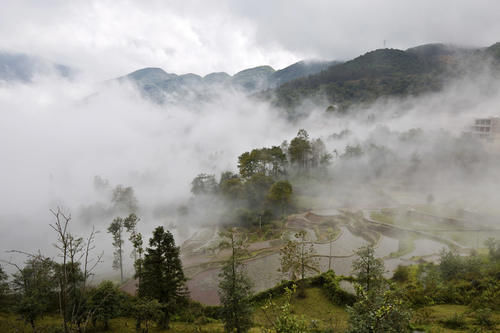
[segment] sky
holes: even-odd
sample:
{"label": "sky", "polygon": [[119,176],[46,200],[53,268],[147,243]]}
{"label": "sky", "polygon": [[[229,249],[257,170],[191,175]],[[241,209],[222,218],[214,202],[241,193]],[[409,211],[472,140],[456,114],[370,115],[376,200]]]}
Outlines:
{"label": "sky", "polygon": [[317,58],[331,60],[347,60],[371,50],[383,47],[385,41],[387,47],[403,49],[425,43],[442,42],[475,46],[488,46],[500,40],[500,2],[492,0],[465,1],[461,0],[421,1],[392,0],[308,1],[285,0],[265,1],[226,0],[198,1],[145,0],[141,1],[123,0],[2,0],[0,14],[0,51],[24,53],[37,56],[78,69],[81,75],[93,80],[103,80],[122,75],[142,67],[160,67],[169,72],[207,74],[211,72],[224,71],[233,74],[244,68],[267,64],[279,69],[301,59]]}

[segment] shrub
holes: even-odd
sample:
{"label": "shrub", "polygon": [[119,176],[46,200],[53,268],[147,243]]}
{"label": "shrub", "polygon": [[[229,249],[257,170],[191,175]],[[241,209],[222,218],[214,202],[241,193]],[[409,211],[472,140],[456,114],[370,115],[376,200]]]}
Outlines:
{"label": "shrub", "polygon": [[492,311],[489,309],[479,309],[474,313],[474,317],[476,322],[479,326],[488,328],[492,328],[495,326],[495,322],[493,318],[492,317]]}
{"label": "shrub", "polygon": [[394,281],[401,282],[407,282],[409,278],[409,269],[407,266],[399,265],[398,266],[395,271],[392,278]]}
{"label": "shrub", "polygon": [[456,313],[451,317],[446,319],[441,321],[441,322],[446,328],[453,329],[461,329],[466,328],[467,325],[464,316]]}
{"label": "shrub", "polygon": [[327,297],[335,304],[340,305],[350,305],[354,304],[355,300],[355,296],[341,289],[339,283],[340,279],[336,277],[333,271],[329,271],[320,275],[318,281],[325,292]]}

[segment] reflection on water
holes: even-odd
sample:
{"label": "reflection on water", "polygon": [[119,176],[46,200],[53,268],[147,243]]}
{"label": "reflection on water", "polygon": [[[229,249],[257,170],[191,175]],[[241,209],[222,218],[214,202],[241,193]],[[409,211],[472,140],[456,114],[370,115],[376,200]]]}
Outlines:
{"label": "reflection on water", "polygon": [[[375,250],[375,257],[383,258],[386,269],[385,277],[390,277],[398,265],[408,265],[414,263],[408,259],[417,256],[425,256],[433,261],[437,258],[429,256],[439,253],[442,248],[448,247],[440,242],[426,239],[415,239],[415,250],[400,258],[387,258],[389,254],[398,251],[399,245],[398,239],[382,235]],[[327,257],[321,257],[317,258],[321,272],[325,272],[330,268],[334,270],[337,275],[352,275],[352,263],[355,259],[354,250],[369,243],[361,237],[352,234],[344,225],[341,229],[341,235],[331,245],[332,260]],[[246,270],[254,285],[253,292],[259,292],[273,287],[283,279],[283,275],[278,270],[280,266],[280,256],[278,252],[258,258],[246,261]],[[188,283],[193,299],[209,304],[218,304],[218,297],[217,292],[220,269],[210,269],[195,276]],[[330,256],[330,243],[313,245],[318,255]],[[352,285],[343,282],[343,289],[353,291]]]}
{"label": "reflection on water", "polygon": [[[360,247],[369,244],[366,240],[361,237],[356,236],[351,233],[346,227],[342,226],[341,228],[341,234],[339,238],[335,240],[332,244],[332,256],[347,256],[352,255],[355,250]],[[330,251],[330,243],[323,244],[315,244],[314,248],[318,254],[323,255],[329,255]]]}
{"label": "reflection on water", "polygon": [[399,240],[394,238],[389,237],[382,235],[375,250],[375,256],[381,258],[389,256],[392,252],[397,252],[399,248]]}
{"label": "reflection on water", "polygon": [[409,259],[416,256],[427,256],[437,254],[444,248],[448,249],[448,246],[442,243],[433,240],[427,239],[416,239],[415,242],[415,250],[401,258],[405,259]]}

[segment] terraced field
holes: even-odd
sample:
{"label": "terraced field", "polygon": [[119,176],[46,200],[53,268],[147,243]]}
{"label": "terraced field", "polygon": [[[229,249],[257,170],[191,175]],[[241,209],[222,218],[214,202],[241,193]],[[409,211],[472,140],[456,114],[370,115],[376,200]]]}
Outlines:
{"label": "terraced field", "polygon": [[[443,249],[455,248],[467,254],[471,249],[443,235],[424,230],[439,227],[439,217],[430,219],[420,219],[418,214],[407,217],[405,223],[391,220],[391,213],[384,209],[379,211],[380,220],[374,220],[370,214],[375,210],[361,211],[331,209],[308,212],[289,216],[274,233],[280,237],[264,241],[255,235],[255,230],[247,235],[249,256],[246,260],[246,269],[254,284],[254,291],[258,292],[273,287],[283,278],[278,271],[280,264],[279,249],[298,230],[306,230],[307,239],[314,247],[321,272],[332,268],[337,274],[350,275],[352,263],[355,258],[354,251],[364,245],[372,244],[375,248],[376,256],[383,259],[387,270],[386,276],[390,277],[398,265],[408,265],[424,261],[434,262],[438,260],[438,254]],[[188,283],[192,298],[206,304],[217,305],[219,301],[217,292],[218,278],[221,265],[230,255],[230,251],[217,249],[217,244],[221,239],[214,228],[206,228],[210,230],[202,230],[182,245],[181,250],[185,270],[190,279]],[[445,224],[450,222],[446,218],[442,218]]]}

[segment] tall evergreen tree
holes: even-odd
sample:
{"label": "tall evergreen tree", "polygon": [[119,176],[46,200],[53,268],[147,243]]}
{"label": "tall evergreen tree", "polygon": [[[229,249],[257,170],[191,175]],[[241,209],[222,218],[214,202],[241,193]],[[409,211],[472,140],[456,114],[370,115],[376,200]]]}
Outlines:
{"label": "tall evergreen tree", "polygon": [[252,311],[250,299],[251,295],[251,282],[246,274],[242,261],[242,257],[245,252],[242,242],[233,231],[226,235],[230,238],[227,244],[231,250],[231,256],[225,264],[220,274],[219,290],[219,294],[222,306],[222,313],[225,330],[227,332],[235,332],[240,333],[248,331],[252,325]]}
{"label": "tall evergreen tree", "polygon": [[144,297],[150,297],[158,300],[162,305],[162,309],[163,315],[160,323],[163,328],[168,328],[171,315],[181,306],[185,305],[187,301],[186,279],[183,272],[181,261],[179,255],[179,247],[175,246],[175,242],[173,236],[169,230],[165,231],[163,227],[159,226],[153,231],[153,236],[149,241],[149,246],[146,250],[144,257],[142,270],[140,278],[139,296]]}

